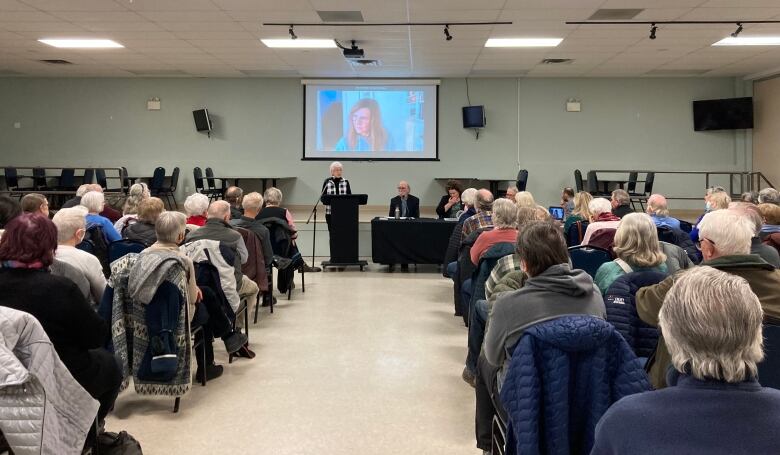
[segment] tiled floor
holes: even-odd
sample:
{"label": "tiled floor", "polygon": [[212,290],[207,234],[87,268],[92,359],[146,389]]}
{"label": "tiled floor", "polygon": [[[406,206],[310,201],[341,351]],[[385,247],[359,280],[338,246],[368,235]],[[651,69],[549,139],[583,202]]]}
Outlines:
{"label": "tiled floor", "polygon": [[[290,302],[282,297],[272,316],[264,309],[259,323],[251,328],[250,339],[257,356],[254,360],[239,359],[226,366],[225,374],[204,387],[196,384],[183,400],[179,414],[171,413],[173,400],[137,396],[131,388],[120,395],[113,415],[107,425],[110,431],[127,430],[140,441],[146,454],[478,454],[474,441],[474,391],[460,379],[466,352],[466,331],[460,318],[453,317],[451,282],[431,268],[409,273],[386,273],[384,268],[370,266],[366,272],[350,271],[307,274],[305,295],[296,289]],[[227,364],[223,345],[216,343],[217,363]]]}

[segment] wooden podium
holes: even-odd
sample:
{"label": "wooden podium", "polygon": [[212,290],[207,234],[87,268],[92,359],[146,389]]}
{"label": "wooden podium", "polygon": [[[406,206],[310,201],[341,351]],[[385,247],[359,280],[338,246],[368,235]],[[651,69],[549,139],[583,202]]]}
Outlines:
{"label": "wooden podium", "polygon": [[367,261],[358,260],[358,240],[359,226],[358,222],[359,206],[367,204],[367,194],[352,194],[350,195],[323,195],[322,202],[331,207],[330,257],[330,261],[322,261],[322,267],[332,267],[359,266],[362,272],[364,266],[367,266]]}

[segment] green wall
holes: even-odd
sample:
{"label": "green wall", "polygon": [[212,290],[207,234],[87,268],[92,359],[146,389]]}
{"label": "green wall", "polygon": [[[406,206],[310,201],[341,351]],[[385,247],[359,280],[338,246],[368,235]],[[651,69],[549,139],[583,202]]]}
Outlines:
{"label": "green wall", "polygon": [[[439,162],[345,162],[345,172],[355,191],[368,193],[370,205],[383,205],[393,195],[398,179],[406,179],[425,205],[434,205],[443,191],[433,177],[478,176],[514,179],[519,165],[530,170],[529,188],[544,205],[556,202],[561,186],[573,185],[573,169],[650,168],[661,170],[741,170],[750,168],[750,133],[733,131],[698,133],[692,129],[691,99],[729,97],[750,93],[750,86],[728,78],[470,79],[471,102],[486,105],[488,124],[478,140],[461,126],[460,107],[466,104],[464,79],[442,79],[439,104]],[[157,165],[182,168],[180,188],[192,190],[192,166],[213,167],[218,174],[297,176],[297,181],[282,186],[287,204],[308,204],[315,200],[329,163],[302,161],[302,87],[299,79],[109,78],[0,78],[0,165],[126,166],[132,174],[149,175]],[[194,131],[191,109],[207,106],[215,120],[216,133],[210,138]],[[657,189],[666,192],[701,192],[703,180],[658,178]],[[582,113],[566,113],[564,106],[569,97],[582,101]],[[146,111],[146,99],[157,96],[162,100],[162,111]],[[14,128],[14,122],[21,122],[21,129]]]}

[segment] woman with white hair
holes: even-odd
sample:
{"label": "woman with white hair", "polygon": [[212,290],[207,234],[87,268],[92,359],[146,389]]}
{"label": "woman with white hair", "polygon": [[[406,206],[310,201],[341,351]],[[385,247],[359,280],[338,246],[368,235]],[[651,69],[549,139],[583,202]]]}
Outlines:
{"label": "woman with white hair", "polygon": [[124,229],[137,221],[138,217],[137,215],[139,204],[150,197],[149,189],[145,183],[135,183],[129,189],[128,194],[123,207],[123,216],[113,224],[115,228],[122,236]]}
{"label": "woman with white hair", "polygon": [[87,231],[94,226],[101,227],[104,235],[109,243],[110,242],[121,240],[121,237],[109,219],[100,215],[105,205],[105,201],[103,193],[95,191],[88,191],[81,199],[80,205],[84,206],[88,211],[86,218]]}
{"label": "woman with white hair", "polygon": [[537,205],[531,192],[527,191],[519,191],[515,196],[514,201],[518,207],[524,207],[535,208]]}
{"label": "woman with white hair", "polygon": [[631,395],[615,403],[603,416],[596,427],[594,445],[590,455],[645,454],[766,454],[779,452],[776,433],[780,421],[780,391],[762,387],[757,379],[757,365],[763,358],[762,339],[762,306],[746,279],[703,265],[681,274],[667,294],[659,314],[659,324],[672,358],[672,367],[667,376],[670,387],[660,390]]}
{"label": "woman with white hair", "polygon": [[498,243],[507,242],[514,244],[517,238],[517,215],[518,207],[510,200],[502,198],[494,201],[492,208],[492,219],[494,227],[492,230],[482,232],[477,239],[470,250],[470,256],[473,264],[478,265],[481,257],[493,246]]}
{"label": "woman with white hair", "polygon": [[57,229],[57,248],[55,252],[56,258],[73,266],[81,272],[90,284],[90,294],[93,304],[100,304],[106,285],[106,281],[101,264],[96,256],[75,247],[85,238],[86,224],[85,220],[86,210],[81,205],[70,208],[61,209],[51,218]]}
{"label": "woman with white hair", "polygon": [[475,188],[471,187],[464,190],[461,194],[460,198],[463,205],[463,211],[459,218],[458,223],[461,223],[470,217],[476,214],[476,203],[477,189]]}
{"label": "woman with white hair", "polygon": [[205,195],[198,192],[187,197],[184,204],[185,213],[187,214],[186,224],[199,227],[204,226],[208,218],[207,213],[209,205],[209,198]]}
{"label": "woman with white hair", "polygon": [[[332,231],[331,216],[331,206],[325,202],[325,196],[352,194],[349,181],[342,176],[343,172],[343,165],[339,162],[334,162],[330,164],[329,170],[331,176],[324,181],[321,192],[321,200],[326,210],[326,221],[330,232]],[[333,251],[333,237],[331,234],[331,251]]]}
{"label": "woman with white hair", "polygon": [[618,258],[613,261],[602,264],[597,270],[594,281],[604,295],[615,280],[626,273],[652,271],[666,274],[668,270],[665,263],[666,257],[661,248],[657,234],[657,229],[652,219],[645,213],[630,213],[623,217],[619,224],[615,234],[613,250]]}
{"label": "woman with white hair", "polygon": [[611,201],[605,198],[594,198],[589,204],[589,209],[591,212],[593,217],[592,221],[588,224],[585,234],[581,243],[586,246],[589,242],[591,237],[598,231],[604,229],[617,229],[620,219],[611,212],[612,208]]}

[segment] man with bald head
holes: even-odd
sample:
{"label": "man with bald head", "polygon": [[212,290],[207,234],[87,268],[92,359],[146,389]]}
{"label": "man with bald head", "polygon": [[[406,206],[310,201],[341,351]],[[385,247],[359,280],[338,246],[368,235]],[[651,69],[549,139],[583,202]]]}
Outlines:
{"label": "man with bald head", "polygon": [[462,237],[465,239],[471,233],[479,229],[493,226],[492,215],[492,206],[494,199],[493,194],[485,188],[478,190],[475,203],[475,206],[477,213],[464,221],[462,229]]}
{"label": "man with bald head", "polygon": [[667,227],[675,229],[680,229],[680,221],[677,219],[669,216],[669,212],[667,200],[662,194],[653,194],[648,198],[646,211],[648,215],[650,215],[657,227]]}
{"label": "man with bald head", "polygon": [[407,181],[400,181],[397,187],[398,195],[390,200],[390,205],[389,216],[394,218],[396,208],[400,209],[399,210],[400,217],[415,218],[419,218],[419,199],[416,197],[410,194],[410,187]]}

